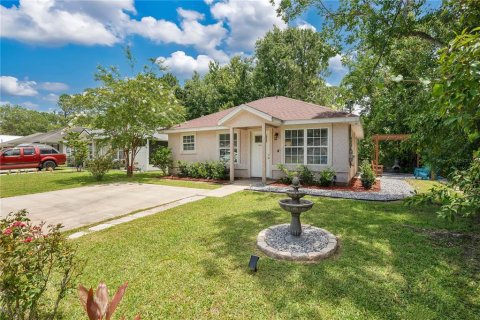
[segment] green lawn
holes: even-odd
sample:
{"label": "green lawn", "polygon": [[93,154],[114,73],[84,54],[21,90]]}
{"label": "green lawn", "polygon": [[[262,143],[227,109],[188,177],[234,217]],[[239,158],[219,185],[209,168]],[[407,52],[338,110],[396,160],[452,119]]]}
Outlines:
{"label": "green lawn", "polygon": [[441,186],[442,184],[441,183],[437,181],[424,180],[410,179],[405,180],[412,186],[417,193],[427,193],[432,187],[437,186]]}
{"label": "green lawn", "polygon": [[[103,279],[109,285],[111,293],[124,281],[129,281],[129,287],[116,316],[124,315],[130,320],[138,311],[144,319],[209,319],[213,318],[272,319],[477,319],[480,312],[480,278],[479,229],[462,220],[452,224],[436,218],[435,208],[408,208],[399,203],[386,203],[320,198],[310,198],[316,203],[311,211],[303,214],[303,222],[325,228],[341,238],[341,250],[337,255],[316,265],[305,265],[274,260],[264,256],[256,248],[256,237],[259,231],[271,225],[289,221],[289,216],[279,208],[277,201],[283,196],[263,193],[241,192],[225,198],[209,198],[174,208],[167,211],[85,236],[75,241],[79,247],[80,255],[89,261],[80,280],[85,286],[94,286]],[[80,319],[84,317],[76,295],[71,293],[63,304],[66,319]],[[258,273],[249,272],[247,265],[251,253],[261,255]],[[451,230],[466,235],[461,237],[450,235]]]}
{"label": "green lawn", "polygon": [[[62,168],[51,173],[43,171],[39,172],[30,173],[12,174],[8,175],[4,174],[0,175],[0,197],[8,197],[56,190],[79,187],[98,183],[89,172],[78,172],[70,169]],[[154,172],[134,173],[133,178],[127,178],[125,171],[113,170],[106,175],[101,183],[126,182],[134,182],[155,184],[184,187],[189,187],[205,189],[215,189],[221,187],[217,184],[214,184],[202,182],[184,181],[177,180],[161,179],[161,175],[158,171]]]}

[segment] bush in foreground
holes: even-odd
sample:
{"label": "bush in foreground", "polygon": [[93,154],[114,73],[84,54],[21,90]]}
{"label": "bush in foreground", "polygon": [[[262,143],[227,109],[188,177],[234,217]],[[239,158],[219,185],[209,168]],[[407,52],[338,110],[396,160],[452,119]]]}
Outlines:
{"label": "bush in foreground", "polygon": [[371,189],[373,186],[375,182],[376,178],[375,172],[374,172],[372,167],[368,160],[364,160],[361,165],[360,167],[361,173],[361,180],[362,186],[366,189]]}
{"label": "bush in foreground", "polygon": [[44,223],[33,225],[27,215],[27,210],[21,210],[0,220],[0,319],[53,319],[57,317],[59,304],[69,290],[73,288],[75,281],[80,273],[80,262],[76,256],[76,249],[70,245],[60,231],[61,225],[49,225],[44,232]]}

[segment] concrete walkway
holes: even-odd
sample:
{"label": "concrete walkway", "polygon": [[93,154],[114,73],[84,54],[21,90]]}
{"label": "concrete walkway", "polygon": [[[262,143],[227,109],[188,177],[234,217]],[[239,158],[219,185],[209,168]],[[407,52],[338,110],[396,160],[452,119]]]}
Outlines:
{"label": "concrete walkway", "polygon": [[152,213],[159,212],[159,207],[174,203],[178,205],[188,202],[200,200],[207,196],[218,197],[223,197],[245,189],[248,186],[229,185],[213,190],[134,183],[118,183],[116,184],[105,184],[19,196],[0,199],[0,216],[4,217],[10,212],[15,212],[22,209],[27,209],[33,222],[62,223],[67,230],[93,224],[128,214],[134,211],[145,211],[150,208]]}

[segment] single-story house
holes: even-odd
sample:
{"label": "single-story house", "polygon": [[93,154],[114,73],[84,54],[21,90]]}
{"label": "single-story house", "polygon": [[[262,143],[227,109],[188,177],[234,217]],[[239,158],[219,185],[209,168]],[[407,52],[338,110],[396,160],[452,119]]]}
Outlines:
{"label": "single-story house", "polygon": [[[338,183],[348,183],[358,171],[358,140],[363,138],[363,130],[359,116],[306,102],[281,96],[260,99],[185,122],[164,131],[168,136],[168,143],[175,161],[201,162],[209,160],[221,160],[228,161],[230,169],[230,180],[237,178],[261,177],[264,183],[267,178],[278,179],[284,174],[277,168],[277,164],[283,164],[290,169],[294,169],[299,165],[305,165],[313,171],[318,172],[328,168],[335,170]],[[229,156],[233,153],[234,157]]]}
{"label": "single-story house", "polygon": [[[66,129],[59,129],[44,133],[37,133],[11,140],[0,144],[0,147],[15,146],[22,144],[32,144],[39,143],[49,145],[57,149],[58,151],[67,155],[67,164],[71,152],[70,148],[65,144],[64,137],[66,134]],[[135,160],[136,164],[135,166],[142,171],[157,170],[157,168],[153,167],[150,162],[150,159],[153,153],[157,150],[159,146],[168,146],[168,138],[166,134],[162,133],[156,133],[153,139],[148,139],[145,145],[139,150]],[[96,141],[99,132],[85,128],[79,127],[69,129],[75,131],[80,132],[81,136],[90,141],[89,146],[90,153],[89,158],[93,157],[98,147]],[[114,160],[121,163],[125,159],[123,150],[117,150],[114,154]],[[100,150],[101,154],[105,150]]]}

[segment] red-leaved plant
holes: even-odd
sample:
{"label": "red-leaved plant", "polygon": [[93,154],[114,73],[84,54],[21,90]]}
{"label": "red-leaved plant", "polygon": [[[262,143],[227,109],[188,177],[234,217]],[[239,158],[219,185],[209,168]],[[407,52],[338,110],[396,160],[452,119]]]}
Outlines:
{"label": "red-leaved plant", "polygon": [[[122,299],[128,285],[128,281],[120,286],[111,301],[109,301],[109,297],[107,285],[102,282],[98,286],[95,295],[92,287],[88,290],[82,285],[80,283],[78,290],[80,300],[88,316],[89,320],[110,320],[119,303]],[[134,320],[140,320],[140,315],[137,315]],[[122,317],[121,319],[123,320],[126,318]]]}

